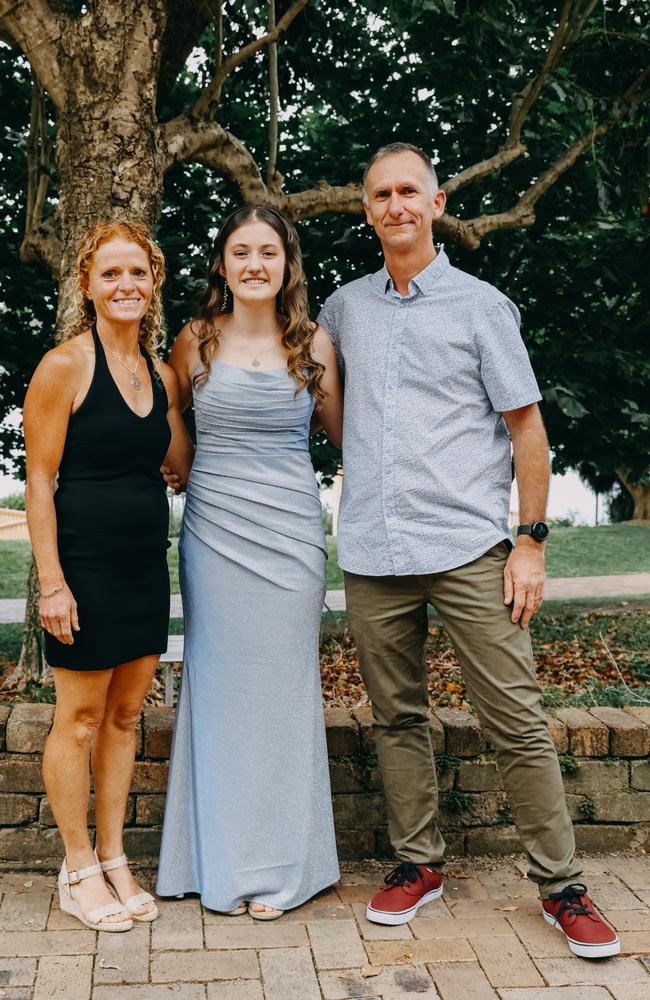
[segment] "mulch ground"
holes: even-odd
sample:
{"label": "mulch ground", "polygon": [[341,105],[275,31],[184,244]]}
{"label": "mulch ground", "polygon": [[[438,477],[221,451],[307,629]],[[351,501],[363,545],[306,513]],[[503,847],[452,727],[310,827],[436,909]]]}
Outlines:
{"label": "mulch ground", "polygon": [[[650,610],[641,608],[612,612],[546,613],[532,623],[531,632],[538,680],[544,691],[544,703],[547,708],[561,704],[573,696],[582,699],[582,704],[650,704]],[[359,670],[356,647],[350,632],[346,631],[322,640],[320,657],[322,688],[325,703],[350,708],[366,704],[367,698]],[[429,629],[426,653],[429,692],[432,704],[438,706],[468,708],[464,683],[458,660],[444,629],[439,623],[433,622]],[[53,690],[50,676],[42,684],[28,688],[25,692],[0,691],[0,701],[30,700],[37,701],[53,701]],[[149,705],[164,704],[163,678],[159,672],[146,701]],[[4,674],[10,674],[12,665],[8,664]]]}
{"label": "mulch ground", "polygon": [[[583,616],[575,635],[568,634],[570,627],[543,628],[541,636],[532,634],[537,676],[543,689],[561,689],[568,695],[587,690],[591,686],[639,689],[650,679],[650,657],[638,648],[639,633],[624,645],[621,641],[630,640],[637,625],[641,635],[650,631],[650,612],[640,611],[621,616],[603,615],[595,612]],[[367,699],[361,678],[355,644],[349,632],[324,642],[321,653],[321,677],[325,701],[350,707],[365,703]],[[429,691],[432,704],[447,707],[468,708],[465,686],[458,659],[442,626],[433,624],[429,629],[426,655]]]}

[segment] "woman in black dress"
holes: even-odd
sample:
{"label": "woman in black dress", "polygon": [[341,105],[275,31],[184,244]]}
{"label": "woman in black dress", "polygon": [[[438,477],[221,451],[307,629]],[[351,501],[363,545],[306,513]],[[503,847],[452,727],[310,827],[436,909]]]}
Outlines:
{"label": "woman in black dress", "polygon": [[[179,413],[176,374],[155,355],[162,333],[161,287],[165,276],[163,255],[144,227],[127,221],[96,224],[84,237],[77,259],[72,312],[64,324],[63,342],[48,353],[35,371],[25,402],[24,421],[27,462],[27,518],[41,586],[40,620],[46,632],[46,657],[54,673],[57,701],[54,723],[45,748],[43,767],[45,786],[67,853],[58,879],[61,908],[95,930],[128,931],[135,920],[150,921],[158,914],[152,895],[143,892],[129,872],[122,845],[122,830],[136,747],[135,727],[161,653],[166,649],[169,611],[169,580],[166,561],[168,508],[160,467],[163,461],[189,468],[193,449]],[[96,851],[92,848],[87,830],[90,755],[94,780]]]}

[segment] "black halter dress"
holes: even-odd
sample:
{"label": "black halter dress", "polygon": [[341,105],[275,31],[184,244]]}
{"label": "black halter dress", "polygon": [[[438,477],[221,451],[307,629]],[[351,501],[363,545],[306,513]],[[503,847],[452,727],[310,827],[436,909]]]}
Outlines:
{"label": "black halter dress", "polygon": [[73,632],[74,643],[67,646],[45,632],[46,659],[50,666],[79,670],[106,669],[166,650],[170,599],[169,577],[166,559],[169,511],[160,468],[171,438],[167,417],[168,400],[164,386],[147,354],[143,351],[153,390],[153,406],[147,416],[139,417],[128,405],[112,377],[98,333],[94,327],[95,369],[88,393],[77,411],[70,418],[54,500],[57,519],[58,552],[65,578],[77,602],[80,632]]}

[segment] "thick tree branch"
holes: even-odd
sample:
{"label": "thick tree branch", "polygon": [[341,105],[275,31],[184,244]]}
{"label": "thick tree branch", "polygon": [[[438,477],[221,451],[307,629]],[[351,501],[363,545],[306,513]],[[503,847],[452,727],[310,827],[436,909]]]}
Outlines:
{"label": "thick tree branch", "polygon": [[495,155],[469,167],[446,181],[443,187],[448,196],[454,193],[464,186],[482,179],[490,174],[501,170],[526,152],[526,147],[521,141],[521,132],[526,119],[533,105],[537,99],[549,74],[555,69],[566,53],[570,44],[573,44],[579,35],[597,0],[588,0],[585,8],[581,10],[579,0],[564,0],[557,28],[553,35],[540,70],[525,86],[521,92],[513,97],[507,137]]}
{"label": "thick tree branch", "polygon": [[328,212],[332,212],[359,215],[363,214],[362,193],[362,186],[358,183],[351,183],[339,186],[331,186],[325,182],[320,182],[313,188],[291,194],[285,195],[281,203],[281,208],[288,216],[293,221],[310,218]]}
{"label": "thick tree branch", "polygon": [[22,50],[43,87],[48,93],[56,106],[61,109],[63,102],[63,88],[61,79],[58,41],[67,30],[70,19],[62,13],[55,13],[45,0],[0,0],[0,31]]}
{"label": "thick tree branch", "polygon": [[295,0],[292,5],[277,23],[275,29],[256,39],[229,56],[218,66],[213,79],[200,95],[191,113],[198,117],[208,117],[219,102],[222,87],[225,80],[233,71],[261,49],[276,42],[310,0]]}
{"label": "thick tree branch", "polygon": [[190,116],[180,116],[163,127],[162,132],[167,154],[167,167],[176,162],[198,162],[213,169],[236,184],[243,202],[272,204],[294,220],[309,218],[325,212],[362,213],[362,186],[356,182],[341,186],[330,186],[324,180],[311,189],[289,194],[267,187],[257,164],[248,149],[233,135],[217,123],[197,121]]}
{"label": "thick tree branch", "polygon": [[36,262],[45,266],[57,281],[61,278],[61,264],[63,252],[63,246],[57,231],[56,223],[54,218],[50,218],[46,222],[26,233],[21,245],[19,253],[20,259],[24,262]]}
{"label": "thick tree branch", "polygon": [[526,152],[526,146],[520,143],[513,145],[502,146],[496,154],[467,168],[446,181],[441,186],[448,197],[464,186],[479,180],[503,168]]}
{"label": "thick tree branch", "polygon": [[531,226],[535,221],[535,206],[539,200],[599,137],[605,134],[619,122],[629,111],[633,103],[639,100],[642,89],[650,76],[649,66],[634,81],[620,100],[620,106],[606,121],[599,123],[578,139],[557,159],[550,165],[509,210],[464,221],[451,216],[444,216],[436,224],[437,231],[446,232],[467,248],[476,249],[485,235],[493,231]]}
{"label": "thick tree branch", "polygon": [[242,198],[246,203],[272,201],[256,162],[243,143],[216,122],[198,121],[188,115],[182,115],[162,127],[163,142],[165,147],[168,167],[175,162],[191,161],[201,163],[215,170],[231,180],[238,186]]}
{"label": "thick tree branch", "polygon": [[47,115],[44,92],[39,80],[32,72],[32,92],[30,114],[30,124],[27,140],[27,186],[25,235],[38,228],[41,222],[46,201],[53,161],[54,143],[48,134]]}

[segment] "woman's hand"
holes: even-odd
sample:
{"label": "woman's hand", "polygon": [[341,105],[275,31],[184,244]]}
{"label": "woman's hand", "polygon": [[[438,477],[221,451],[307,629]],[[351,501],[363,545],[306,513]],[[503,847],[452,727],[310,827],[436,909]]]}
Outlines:
{"label": "woman's hand", "polygon": [[186,489],[187,481],[183,481],[180,475],[175,472],[169,465],[162,465],[160,471],[164,479],[167,486],[173,491],[175,495],[179,495]]}
{"label": "woman's hand", "polygon": [[39,609],[40,621],[43,628],[61,642],[65,644],[74,644],[73,631],[80,631],[77,610],[77,604],[68,586],[64,584],[62,590],[50,596],[41,596]]}
{"label": "woman's hand", "polygon": [[186,488],[195,454],[195,446],[190,437],[182,417],[179,401],[179,390],[178,379],[174,369],[167,364],[161,363],[159,371],[164,382],[168,398],[167,418],[171,433],[171,441],[160,470],[168,486],[178,495]]}

